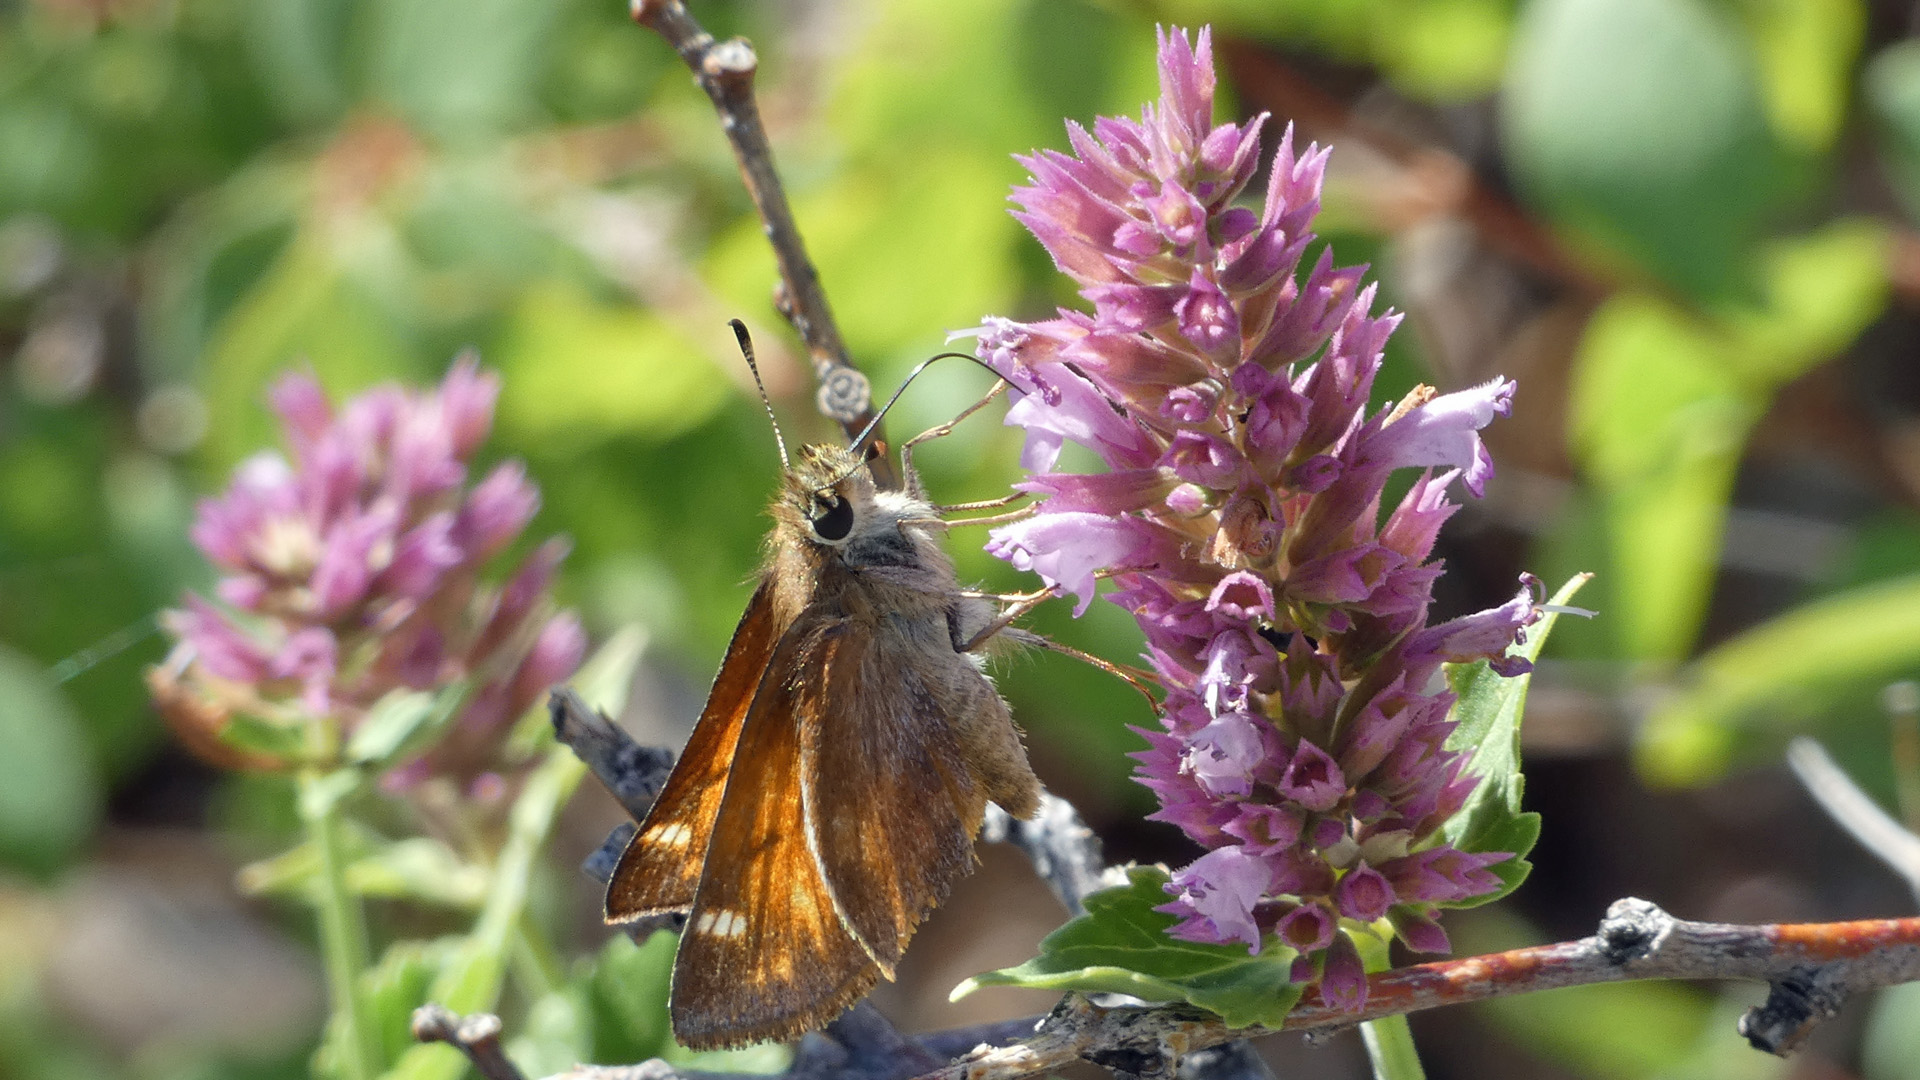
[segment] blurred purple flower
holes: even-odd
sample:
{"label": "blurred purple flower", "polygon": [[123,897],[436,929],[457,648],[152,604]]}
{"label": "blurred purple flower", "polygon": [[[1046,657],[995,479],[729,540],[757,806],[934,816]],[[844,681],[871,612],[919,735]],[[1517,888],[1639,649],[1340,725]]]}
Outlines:
{"label": "blurred purple flower", "polygon": [[[1214,82],[1209,33],[1160,35],[1161,98],[1135,119],[1099,118],[1090,132],[1069,124],[1070,154],[1047,150],[1020,159],[1032,178],[1012,193],[1024,222],[1093,308],[1029,324],[990,316],[976,332],[979,355],[1014,387],[1007,423],[1024,428],[1034,515],[994,530],[987,549],[1088,607],[1102,578],[1147,631],[1148,657],[1166,688],[1162,730],[1146,734],[1137,776],[1162,802],[1157,814],[1209,849],[1168,885],[1176,938],[1260,945],[1270,932],[1303,953],[1295,969],[1336,1005],[1358,1008],[1366,994],[1359,954],[1338,921],[1387,922],[1414,949],[1445,948],[1434,905],[1481,896],[1500,885],[1488,866],[1509,856],[1457,852],[1435,834],[1474,790],[1463,753],[1445,749],[1452,698],[1440,677],[1441,664],[1488,658],[1506,675],[1525,668],[1504,654],[1537,616],[1531,586],[1504,606],[1429,628],[1435,534],[1456,508],[1446,491],[1455,480],[1477,496],[1493,470],[1479,430],[1510,410],[1514,384],[1504,378],[1446,395],[1422,386],[1397,404],[1369,411],[1370,391],[1398,314],[1376,314],[1362,268],[1336,268],[1328,251],[1305,265],[1328,151],[1279,138],[1259,213],[1234,203],[1259,168],[1262,118],[1212,126]],[[1054,471],[1068,440],[1098,454],[1108,472],[1088,476]],[[1382,507],[1383,485],[1396,468],[1426,469],[1395,507]]]}
{"label": "blurred purple flower", "polygon": [[[217,723],[237,712],[331,723],[339,734],[349,733],[378,699],[396,689],[436,690],[467,678],[476,683],[443,742],[397,776],[449,772],[469,780],[488,769],[506,726],[579,665],[587,641],[571,613],[555,613],[545,588],[566,547],[552,540],[529,555],[502,588],[480,584],[482,565],[521,535],[539,506],[539,495],[518,462],[503,463],[472,488],[464,488],[470,460],[490,428],[500,381],[462,357],[433,393],[379,386],[335,409],[311,374],[283,375],[268,396],[283,425],[291,459],[266,451],[241,464],[225,494],[202,501],[190,533],[194,542],[223,575],[214,590],[227,609],[192,595],[164,621],[179,643],[171,660],[149,676],[159,702],[176,725]],[[198,748],[214,743],[200,730],[189,741]]]}

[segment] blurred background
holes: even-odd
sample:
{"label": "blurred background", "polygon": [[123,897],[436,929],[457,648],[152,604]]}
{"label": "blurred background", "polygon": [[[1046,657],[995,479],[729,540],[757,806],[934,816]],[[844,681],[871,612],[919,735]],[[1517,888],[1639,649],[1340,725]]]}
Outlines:
{"label": "blurred background", "polygon": [[[882,389],[985,313],[1034,318],[1076,298],[1005,209],[1017,151],[1065,144],[1061,120],[1132,112],[1154,95],[1153,26],[1213,23],[1225,111],[1264,112],[1335,149],[1319,231],[1342,263],[1371,262],[1386,301],[1410,316],[1392,342],[1381,397],[1425,381],[1449,390],[1503,373],[1520,381],[1515,413],[1487,432],[1500,475],[1444,533],[1443,618],[1505,600],[1518,573],[1599,572],[1536,678],[1526,731],[1530,806],[1546,815],[1534,878],[1507,903],[1449,917],[1463,953],[1585,935],[1612,899],[1637,894],[1693,919],[1801,921],[1913,914],[1914,897],[1823,817],[1778,763],[1789,735],[1816,734],[1883,803],[1920,815],[1920,721],[1900,680],[1920,677],[1920,232],[1920,6],[1888,0],[762,0],[695,4],[712,32],[749,35],[760,51],[762,104],[799,217],[854,356]],[[682,739],[748,592],[779,460],[724,320],[748,321],[789,439],[829,439],[791,335],[770,308],[774,267],[708,104],[670,51],[610,0],[0,0],[0,1076],[178,1078],[305,1076],[325,1010],[310,921],[296,903],[242,898],[235,870],[285,847],[294,829],[286,780],[221,774],[170,743],[140,677],[167,649],[154,615],[212,577],[185,537],[194,502],[275,435],[263,391],[277,371],[307,364],[337,396],[386,380],[429,383],[469,344],[505,379],[490,456],[523,458],[545,499],[532,533],[574,538],[559,588],[597,639],[636,623],[649,640],[625,722],[652,743]],[[1748,1051],[1731,1024],[1760,988],[1651,984],[1572,990],[1414,1019],[1432,1077],[1920,1077],[1920,990],[1855,1001],[1790,1063]],[[1191,858],[1127,774],[1145,712],[1130,690],[1067,659],[1019,659],[1002,678],[1044,781],[1080,806],[1118,860]],[[1043,1011],[1050,998],[995,990],[949,1006],[945,992],[966,974],[1022,960],[1063,915],[1015,852],[992,849],[876,1000],[909,1031]],[[575,869],[620,815],[599,790],[581,790],[534,882],[533,915],[578,956],[610,957],[595,890]],[[982,415],[923,455],[931,489],[945,502],[992,497],[1017,476],[1018,437]],[[888,421],[896,440],[947,418],[986,388],[982,373],[951,363],[919,380]],[[1035,616],[1036,628],[1115,659],[1138,648],[1130,618],[1105,604],[1075,623],[1062,603]],[[1290,1078],[1365,1075],[1356,1039],[1274,1038],[1262,1047]],[[459,931],[468,914],[376,905],[376,945]],[[620,988],[603,961],[582,990],[600,1017],[658,994]],[[964,576],[1008,588],[1024,584],[962,533],[953,545]],[[629,1057],[654,1044],[589,1033],[558,1045]],[[546,1012],[508,994],[507,1030],[539,1035]],[[658,979],[658,948],[620,960]]]}

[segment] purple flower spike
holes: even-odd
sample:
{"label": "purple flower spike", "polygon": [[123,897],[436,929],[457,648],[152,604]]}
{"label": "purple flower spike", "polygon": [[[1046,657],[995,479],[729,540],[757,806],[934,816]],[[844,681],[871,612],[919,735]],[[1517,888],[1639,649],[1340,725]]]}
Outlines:
{"label": "purple flower spike", "polygon": [[1396,900],[1396,894],[1390,882],[1383,875],[1362,863],[1344,876],[1336,887],[1334,897],[1341,914],[1347,918],[1370,923],[1385,916]]}
{"label": "purple flower spike", "polygon": [[[1176,938],[1261,945],[1262,929],[1303,952],[1296,969],[1343,1008],[1365,1000],[1364,971],[1335,914],[1370,923],[1387,917],[1415,948],[1445,947],[1433,905],[1481,896],[1500,887],[1488,866],[1507,856],[1458,852],[1436,834],[1474,789],[1463,752],[1445,749],[1452,698],[1438,678],[1442,663],[1488,658],[1503,675],[1525,669],[1505,654],[1538,614],[1530,589],[1498,608],[1429,627],[1438,529],[1455,510],[1450,485],[1479,496],[1493,469],[1480,431],[1510,410],[1515,384],[1503,378],[1448,394],[1421,386],[1395,407],[1368,404],[1398,313],[1379,311],[1362,267],[1338,267],[1326,248],[1309,258],[1328,150],[1280,137],[1259,207],[1235,205],[1257,171],[1263,120],[1214,125],[1211,34],[1159,36],[1160,98],[1134,118],[1100,118],[1089,131],[1069,125],[1070,152],[1042,151],[1019,159],[1032,178],[1013,192],[1017,213],[1092,308],[1029,324],[990,316],[976,332],[977,354],[1015,388],[1006,423],[1026,430],[1025,464],[1038,512],[992,533],[987,549],[1087,607],[1103,581],[1146,631],[1147,657],[1166,689],[1160,731],[1150,732],[1135,775],[1162,803],[1152,818],[1173,823],[1211,851],[1174,875]],[[1086,475],[1055,471],[1069,440],[1097,454],[1107,471]],[[1426,470],[1397,505],[1383,505],[1383,489],[1398,468]]]}
{"label": "purple flower spike", "polygon": [[1328,1006],[1341,1011],[1357,1011],[1365,1005],[1368,990],[1364,964],[1353,941],[1344,934],[1338,936],[1326,952],[1320,987],[1322,998]]}
{"label": "purple flower spike", "polygon": [[[464,489],[470,458],[487,436],[500,382],[469,357],[457,361],[437,391],[420,395],[391,386],[377,387],[335,409],[310,373],[286,374],[269,391],[294,460],[265,452],[242,463],[225,495],[202,501],[190,536],[223,575],[214,591],[233,613],[192,595],[164,623],[180,642],[172,659],[150,677],[164,712],[193,747],[215,747],[219,729],[235,713],[294,715],[348,733],[384,695],[397,689],[433,690],[484,673],[449,741],[395,775],[397,784],[439,772],[471,777],[487,771],[508,725],[552,684],[573,673],[585,649],[584,634],[570,613],[554,613],[545,588],[564,546],[544,546],[506,589],[481,588],[477,578],[483,563],[522,535],[540,500],[519,463],[503,463],[477,485]],[[248,766],[292,766],[255,755],[244,758]]]}
{"label": "purple flower spike", "polygon": [[1282,942],[1305,954],[1313,954],[1328,947],[1335,937],[1338,926],[1336,917],[1320,904],[1309,903],[1300,905],[1281,918],[1275,928],[1276,934]]}
{"label": "purple flower spike", "polygon": [[1177,874],[1166,889],[1178,899],[1155,910],[1185,917],[1170,931],[1175,937],[1202,942],[1245,941],[1251,955],[1259,951],[1262,936],[1254,918],[1253,907],[1271,885],[1272,871],[1266,862],[1235,847],[1223,847],[1204,855]]}

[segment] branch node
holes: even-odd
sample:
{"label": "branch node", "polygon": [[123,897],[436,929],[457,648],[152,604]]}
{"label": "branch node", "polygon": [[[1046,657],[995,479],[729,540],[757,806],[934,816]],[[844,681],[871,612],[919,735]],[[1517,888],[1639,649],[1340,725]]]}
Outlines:
{"label": "branch node", "polygon": [[1085,1056],[1088,1061],[1121,1074],[1146,1080],[1172,1080],[1174,1073],[1171,1061],[1163,1049],[1153,1044],[1141,1045],[1134,1044],[1090,1050]]}
{"label": "branch node", "polygon": [[1798,969],[1769,982],[1770,993],[1765,1002],[1748,1010],[1738,1021],[1737,1030],[1755,1049],[1784,1057],[1796,1050],[1819,1023],[1837,1014],[1845,998],[1844,988],[1834,976],[1835,965]]}
{"label": "branch node", "polygon": [[713,45],[706,51],[701,63],[701,74],[707,77],[725,81],[751,81],[757,69],[757,54],[749,42],[741,38],[734,38]]}
{"label": "branch node", "polygon": [[411,1019],[411,1032],[418,1043],[445,1042],[464,1054],[484,1080],[524,1080],[523,1075],[505,1054],[500,1043],[502,1025],[497,1015],[478,1013],[463,1018],[438,1003],[428,1003],[415,1010]]}
{"label": "branch node", "polygon": [[1597,931],[1601,953],[1611,963],[1623,966],[1635,960],[1642,959],[1656,952],[1674,924],[1673,917],[1651,902],[1630,897],[1613,902]]}
{"label": "branch node", "polygon": [[868,413],[872,398],[870,382],[863,373],[849,366],[836,365],[827,369],[822,376],[816,395],[816,406],[819,412],[838,423],[852,424]]}

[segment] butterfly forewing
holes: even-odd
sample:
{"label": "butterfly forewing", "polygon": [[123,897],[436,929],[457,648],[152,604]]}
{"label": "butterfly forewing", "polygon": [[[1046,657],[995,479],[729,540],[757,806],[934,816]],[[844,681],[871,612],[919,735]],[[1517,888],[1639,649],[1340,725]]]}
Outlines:
{"label": "butterfly forewing", "polygon": [[622,856],[609,883],[605,906],[607,922],[626,922],[647,916],[687,910],[692,904],[740,733],[778,638],[771,581],[764,580],[752,598],[732,638],[705,707],[669,779]]}
{"label": "butterfly forewing", "polygon": [[[946,898],[954,881],[971,870],[972,837],[979,826],[986,798],[964,765],[935,690],[925,682],[942,674],[907,663],[867,628],[854,623],[823,644],[823,694],[803,695],[802,706],[821,713],[800,724],[804,773],[811,802],[809,820],[818,860],[844,920],[882,968],[891,973],[919,921]],[[971,679],[987,694],[993,693],[965,660],[954,654],[956,680]],[[945,700],[955,700],[950,686]]]}
{"label": "butterfly forewing", "polygon": [[[882,971],[843,924],[811,849],[802,779],[802,746],[809,737],[804,728],[818,723],[823,689],[817,673],[834,641],[847,632],[847,623],[809,611],[800,616],[778,644],[746,718],[707,851],[706,864],[675,962],[670,1012],[676,1040],[691,1048],[704,1049],[795,1037],[836,1017],[876,983]],[[849,776],[840,783],[857,785],[865,779]]]}

